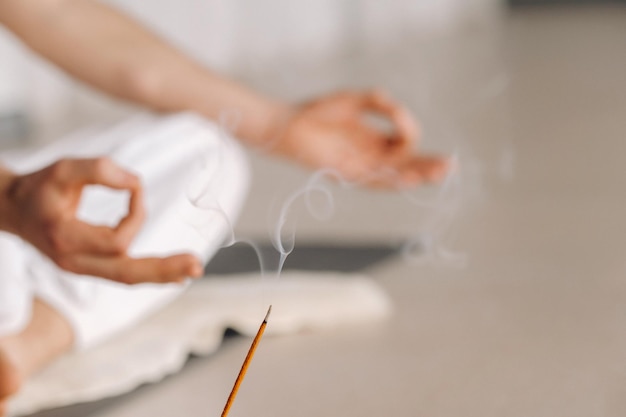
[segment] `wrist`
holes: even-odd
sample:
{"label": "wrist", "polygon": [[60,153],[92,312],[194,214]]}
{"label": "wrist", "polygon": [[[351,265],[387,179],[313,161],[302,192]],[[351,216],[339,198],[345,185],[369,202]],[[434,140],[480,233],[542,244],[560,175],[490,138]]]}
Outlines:
{"label": "wrist", "polygon": [[267,114],[265,117],[265,126],[262,131],[263,132],[259,142],[263,149],[271,153],[281,154],[284,153],[285,141],[289,125],[296,111],[294,107],[286,104],[276,104],[269,109]]}
{"label": "wrist", "polygon": [[0,230],[16,234],[18,232],[17,217],[16,213],[17,213],[14,197],[18,175],[0,166]]}

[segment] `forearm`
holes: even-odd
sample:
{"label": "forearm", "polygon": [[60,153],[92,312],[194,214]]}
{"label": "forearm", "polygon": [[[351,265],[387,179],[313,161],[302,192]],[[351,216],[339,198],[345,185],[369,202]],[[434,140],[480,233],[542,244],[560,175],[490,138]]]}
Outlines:
{"label": "forearm", "polygon": [[105,92],[159,111],[177,111],[192,110],[216,121],[223,111],[237,112],[240,116],[236,132],[243,139],[254,144],[263,144],[273,139],[287,113],[287,106],[262,96],[232,81],[219,76],[204,68],[129,18],[102,4],[86,0],[1,0],[0,5],[0,19],[30,47],[72,75]]}

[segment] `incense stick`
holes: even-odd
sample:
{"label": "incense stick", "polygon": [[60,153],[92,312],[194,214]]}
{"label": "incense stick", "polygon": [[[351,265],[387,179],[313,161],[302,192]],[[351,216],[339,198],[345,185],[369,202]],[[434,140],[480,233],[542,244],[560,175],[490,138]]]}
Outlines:
{"label": "incense stick", "polygon": [[226,417],[228,414],[236,396],[240,386],[244,378],[250,363],[254,355],[255,351],[267,325],[268,318],[271,312],[272,306],[270,305],[266,315],[256,335],[253,340],[249,350],[238,375],[221,415],[221,417]]}

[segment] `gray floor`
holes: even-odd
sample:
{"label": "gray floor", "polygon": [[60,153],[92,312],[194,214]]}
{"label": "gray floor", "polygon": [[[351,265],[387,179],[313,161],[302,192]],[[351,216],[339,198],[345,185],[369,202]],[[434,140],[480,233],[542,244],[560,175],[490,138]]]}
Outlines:
{"label": "gray floor", "polygon": [[[334,187],[337,212],[329,222],[318,223],[299,206],[293,209],[301,214],[297,242],[350,243],[395,243],[413,235],[422,240],[414,257],[397,257],[366,269],[389,292],[395,304],[395,317],[385,323],[263,340],[230,416],[260,416],[494,416],[626,416],[626,192],[626,7],[525,8],[503,16],[491,25],[471,28],[458,36],[395,44],[377,51],[354,51],[355,55],[325,69],[302,69],[301,79],[315,79],[314,91],[341,85],[357,86],[371,84],[386,86],[411,106],[424,122],[423,148],[458,154],[463,180],[450,185],[438,201],[436,188],[424,190],[412,197],[437,202],[432,206],[420,206],[401,196]],[[181,373],[119,399],[40,415],[45,416],[139,417],[144,416],[218,416],[249,344],[248,338],[228,338],[220,351],[211,357],[192,360]],[[267,208],[306,181],[306,174],[290,165],[253,156],[256,176],[249,206],[239,226],[239,235],[267,239]],[[310,92],[276,82],[275,93],[296,96]]]}

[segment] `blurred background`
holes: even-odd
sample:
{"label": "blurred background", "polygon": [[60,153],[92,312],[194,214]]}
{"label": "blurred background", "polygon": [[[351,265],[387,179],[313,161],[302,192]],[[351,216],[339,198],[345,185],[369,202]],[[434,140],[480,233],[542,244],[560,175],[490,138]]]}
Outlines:
{"label": "blurred background", "polygon": [[[334,193],[336,214],[321,224],[299,207],[298,241],[395,244],[415,238],[416,256],[400,257],[365,270],[391,295],[397,313],[389,323],[363,328],[269,340],[247,383],[255,387],[239,405],[240,415],[315,416],[330,414],[369,416],[626,416],[626,216],[626,165],[626,1],[489,0],[202,0],[107,0],[143,22],[206,65],[276,97],[294,102],[339,88],[383,87],[407,105],[423,124],[422,149],[457,156],[460,162],[459,180],[438,188],[423,188],[411,197],[349,189]],[[104,97],[72,81],[23,49],[9,33],[0,32],[0,146],[48,141],[81,126],[114,121],[138,110]],[[112,407],[85,415],[114,416],[180,413],[180,399],[187,415],[215,415],[246,347],[245,340],[170,379]],[[306,182],[309,172],[252,152],[254,180],[249,202],[238,227],[239,236],[268,239],[270,208]],[[419,262],[430,247],[434,262]],[[199,387],[220,387],[215,392]]]}

